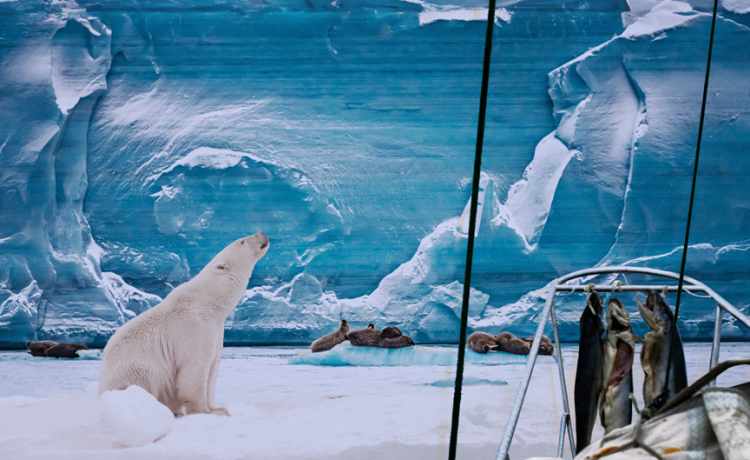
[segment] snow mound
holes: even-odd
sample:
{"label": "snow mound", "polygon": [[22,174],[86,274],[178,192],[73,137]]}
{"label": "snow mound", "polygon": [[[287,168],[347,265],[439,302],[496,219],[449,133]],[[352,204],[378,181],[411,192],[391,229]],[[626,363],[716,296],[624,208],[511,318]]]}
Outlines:
{"label": "snow mound", "polygon": [[95,381],[86,386],[86,392],[87,397],[88,396],[97,397],[99,396],[99,381]]}
{"label": "snow mound", "polygon": [[140,447],[159,439],[167,434],[173,429],[174,417],[171,411],[154,397],[139,386],[132,385],[123,391],[107,391],[101,395],[101,414],[104,424],[114,431],[121,443],[127,447]]}
{"label": "snow mound", "polygon": [[[355,347],[348,343],[344,343],[328,351],[317,353],[306,351],[289,359],[289,364],[298,365],[302,364],[324,366],[408,366],[412,365],[429,366],[455,366],[457,361],[457,347],[423,347],[419,346],[396,349],[388,349],[369,347]],[[483,355],[467,350],[465,358],[467,364],[497,365],[526,363],[527,356],[499,352]],[[539,356],[538,361],[553,361],[553,357]]]}

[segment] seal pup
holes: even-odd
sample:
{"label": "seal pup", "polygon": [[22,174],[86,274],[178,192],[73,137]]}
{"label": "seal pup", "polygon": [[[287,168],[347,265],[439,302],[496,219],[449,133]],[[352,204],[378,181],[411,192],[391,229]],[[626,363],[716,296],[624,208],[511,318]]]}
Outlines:
{"label": "seal pup", "polygon": [[523,355],[529,355],[531,348],[531,344],[527,341],[519,338],[508,332],[499,334],[494,337],[499,351],[504,351],[512,354]]}
{"label": "seal pup", "polygon": [[348,324],[346,320],[342,320],[341,325],[339,330],[314,341],[311,346],[312,353],[326,351],[347,340],[346,336],[349,332]]}
{"label": "seal pup", "polygon": [[629,425],[632,420],[632,404],[629,396],[633,391],[633,381],[632,370],[636,338],[632,330],[629,315],[619,300],[610,297],[606,314],[607,331],[603,343],[603,364],[602,387],[600,401],[600,420],[606,435],[615,429]]}
{"label": "seal pup", "polygon": [[27,352],[33,356],[38,357],[44,357],[47,350],[53,346],[57,345],[57,342],[51,341],[42,341],[38,342],[27,342]]}
{"label": "seal pup", "polygon": [[576,418],[576,449],[578,453],[590,444],[592,432],[597,416],[597,408],[603,372],[603,348],[602,335],[604,328],[601,319],[603,308],[603,300],[594,293],[590,293],[588,297],[586,306],[580,320],[579,356],[577,366],[574,390],[574,402]]}
{"label": "seal pup", "polygon": [[348,333],[347,338],[353,346],[387,348],[400,348],[413,346],[414,342],[410,337],[404,336],[397,327],[388,327],[383,331],[377,331],[371,323],[367,328],[362,330],[354,331]]}
{"label": "seal pup", "polygon": [[61,358],[76,358],[80,357],[76,352],[80,350],[87,350],[88,348],[84,345],[69,343],[61,343],[48,348],[45,352],[44,356],[48,357]]}
{"label": "seal pup", "polygon": [[386,332],[389,328],[384,329],[381,333],[376,345],[375,346],[382,348],[401,348],[413,346],[415,345],[413,340],[409,337],[402,334],[399,329],[394,327],[395,330],[402,335],[393,336],[393,331]]}
{"label": "seal pup", "polygon": [[638,310],[651,331],[645,334],[643,347],[640,354],[642,367],[645,375],[643,390],[644,403],[648,406],[661,392],[665,384],[667,362],[669,358],[670,348],[674,346],[670,372],[670,379],[668,383],[669,397],[674,397],[683,389],[687,387],[687,374],[683,346],[678,329],[672,329],[673,314],[670,308],[664,301],[661,295],[652,290],[648,294],[645,306],[637,299]]}
{"label": "seal pup", "polygon": [[466,347],[477,353],[486,354],[490,351],[496,351],[499,347],[495,339],[492,335],[482,332],[473,332],[468,338]]}
{"label": "seal pup", "polygon": [[399,337],[403,335],[401,331],[398,327],[392,326],[391,326],[384,328],[384,329],[381,333],[381,337],[386,338],[394,338]]}

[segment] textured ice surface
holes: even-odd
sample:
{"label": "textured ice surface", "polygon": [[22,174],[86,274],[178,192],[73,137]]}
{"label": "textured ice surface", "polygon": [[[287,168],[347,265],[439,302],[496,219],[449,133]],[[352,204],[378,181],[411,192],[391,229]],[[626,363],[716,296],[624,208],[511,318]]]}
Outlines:
{"label": "textured ice surface", "polygon": [[[114,433],[101,422],[99,399],[83,396],[85,387],[98,376],[99,365],[96,361],[66,362],[83,367],[62,367],[59,360],[41,362],[5,360],[5,356],[20,352],[0,352],[0,455],[4,460],[49,458],[78,460],[97,459],[218,459],[237,458],[338,460],[396,458],[430,460],[447,458],[455,375],[453,367],[435,366],[385,367],[347,366],[343,367],[287,365],[287,358],[298,353],[294,348],[225,348],[216,388],[216,402],[226,404],[232,416],[196,415],[175,419],[173,430],[160,440],[140,448],[123,448]],[[465,370],[459,429],[459,458],[494,459],[525,365],[496,366],[468,365]],[[513,459],[555,455],[562,409],[556,364],[550,361],[537,364],[510,453]],[[690,383],[707,370],[711,345],[687,343],[685,348]],[[576,346],[563,346],[567,385],[571,398],[577,355]],[[721,386],[750,381],[748,366],[733,369],[718,379]],[[722,348],[721,359],[747,357],[748,343],[727,343]],[[635,393],[640,401],[643,374],[636,358],[634,374]],[[23,405],[8,402],[25,398]],[[49,395],[61,391],[71,395]],[[601,428],[596,428],[595,437],[601,435]]]}
{"label": "textured ice surface", "polygon": [[174,416],[168,408],[156,400],[156,398],[139,386],[131,385],[127,389],[104,392],[101,396],[101,411],[102,423],[115,433],[116,438],[126,447],[141,447],[166,435],[172,430],[174,423]]}
{"label": "textured ice surface", "polygon": [[[313,353],[308,350],[288,359],[290,364],[302,364],[330,366],[455,366],[457,362],[457,347],[429,347],[419,346],[396,349],[386,349],[370,347],[357,347],[345,342],[328,351]],[[489,365],[512,364],[526,363],[528,356],[516,355],[504,352],[494,352],[483,355],[467,349],[465,357],[466,363]],[[541,356],[538,361],[546,362],[554,359],[548,356]]]}
{"label": "textured ice surface", "polygon": [[[324,1],[275,0],[227,5],[214,0],[149,1],[147,7],[106,0],[0,2],[0,347],[23,347],[28,340],[52,339],[102,346],[117,327],[147,309],[201,269],[226,243],[261,230],[272,237],[272,251],[258,264],[245,296],[226,326],[228,343],[309,343],[349,320],[354,327],[396,325],[418,342],[457,342],[486,11],[486,2]],[[623,263],[678,270],[684,231],[711,20],[706,3],[646,0],[500,2],[498,3],[469,322],[470,328],[531,335],[547,282],[563,273],[592,266]],[[718,19],[687,273],[705,282],[747,313],[750,207],[745,189],[750,133],[750,58],[748,0],[722,0]],[[691,298],[680,308],[684,338],[709,338],[711,303]],[[582,299],[573,295],[558,303],[563,339],[575,339]],[[727,334],[750,337],[728,321]]]}

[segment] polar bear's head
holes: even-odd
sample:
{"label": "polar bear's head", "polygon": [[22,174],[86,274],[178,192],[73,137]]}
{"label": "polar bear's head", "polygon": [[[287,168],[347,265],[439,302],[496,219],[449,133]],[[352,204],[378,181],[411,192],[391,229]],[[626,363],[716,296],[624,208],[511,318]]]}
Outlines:
{"label": "polar bear's head", "polygon": [[232,243],[219,253],[209,264],[203,271],[208,271],[215,276],[217,275],[222,277],[227,276],[237,280],[247,282],[250,278],[255,265],[267,252],[269,248],[269,238],[261,232],[259,232],[253,235],[238,239]]}

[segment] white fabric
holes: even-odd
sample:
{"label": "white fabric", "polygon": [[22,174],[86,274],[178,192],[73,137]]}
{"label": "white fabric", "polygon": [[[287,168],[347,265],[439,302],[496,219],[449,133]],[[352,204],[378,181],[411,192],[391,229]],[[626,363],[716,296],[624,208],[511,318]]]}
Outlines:
{"label": "white fabric", "polygon": [[[744,393],[731,389],[717,388],[705,390],[701,396],[693,398],[677,408],[662,416],[650,420],[642,425],[639,441],[641,445],[647,445],[667,460],[750,460],[750,402]],[[607,455],[605,454],[627,444],[633,440],[634,424],[614,431],[593,443],[576,456],[576,460],[629,460],[653,458],[645,449],[632,447],[616,453]]]}

